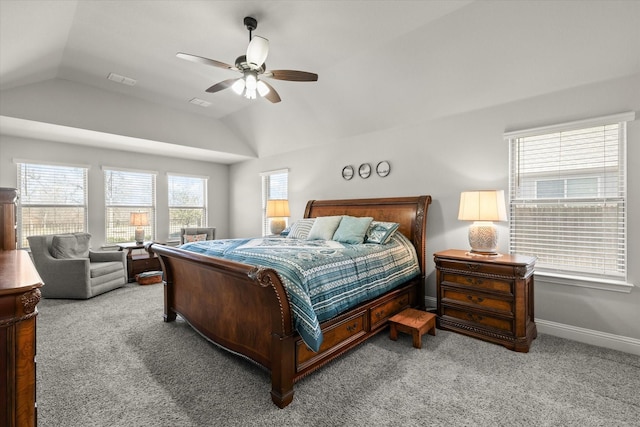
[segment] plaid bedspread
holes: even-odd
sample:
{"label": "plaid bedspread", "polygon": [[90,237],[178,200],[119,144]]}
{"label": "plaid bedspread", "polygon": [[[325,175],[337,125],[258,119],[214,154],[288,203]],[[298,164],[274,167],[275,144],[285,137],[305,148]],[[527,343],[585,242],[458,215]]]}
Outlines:
{"label": "plaid bedspread", "polygon": [[378,296],[418,275],[419,267],[415,250],[410,241],[400,233],[396,233],[390,242],[384,245],[372,244],[361,244],[355,245],[323,240],[304,240],[283,238],[229,239],[193,242],[182,245],[183,249],[207,255],[224,258],[248,264],[272,268],[278,273],[286,290],[293,313],[294,326],[310,349],[318,351],[323,339],[319,324],[363,302]]}

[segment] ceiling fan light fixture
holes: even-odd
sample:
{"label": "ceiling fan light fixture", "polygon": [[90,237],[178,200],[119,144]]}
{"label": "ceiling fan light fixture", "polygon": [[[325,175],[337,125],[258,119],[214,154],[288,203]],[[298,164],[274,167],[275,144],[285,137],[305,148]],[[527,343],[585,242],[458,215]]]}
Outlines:
{"label": "ceiling fan light fixture", "polygon": [[245,83],[244,79],[238,79],[231,87],[232,90],[238,95],[242,95],[243,92],[245,88]]}
{"label": "ceiling fan light fixture", "polygon": [[261,66],[265,61],[267,57],[269,50],[269,44],[268,39],[260,36],[254,36],[251,40],[248,46],[246,56],[246,61],[252,66],[257,68]]}
{"label": "ceiling fan light fixture", "polygon": [[260,96],[262,97],[266,96],[269,92],[270,90],[268,86],[262,81],[258,81],[257,84],[257,90]]}

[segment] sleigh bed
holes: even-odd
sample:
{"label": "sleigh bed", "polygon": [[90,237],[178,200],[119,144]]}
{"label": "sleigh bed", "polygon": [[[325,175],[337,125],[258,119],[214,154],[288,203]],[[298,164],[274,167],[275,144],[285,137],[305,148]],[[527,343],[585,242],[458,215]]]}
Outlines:
{"label": "sleigh bed", "polygon": [[227,350],[245,357],[269,370],[271,374],[271,398],[276,405],[283,408],[293,400],[293,386],[295,382],[384,329],[390,317],[407,307],[424,307],[424,290],[427,210],[431,200],[430,196],[388,198],[308,201],[303,218],[313,218],[344,215],[355,217],[371,217],[378,221],[399,223],[396,233],[401,233],[415,249],[418,265],[416,276],[386,292],[319,323],[322,339],[317,352],[312,350],[294,326],[294,307],[285,285],[286,281],[283,274],[263,265],[254,265],[188,251],[182,248],[153,244],[148,248],[160,257],[164,275],[164,321],[171,322],[179,315],[204,337]]}

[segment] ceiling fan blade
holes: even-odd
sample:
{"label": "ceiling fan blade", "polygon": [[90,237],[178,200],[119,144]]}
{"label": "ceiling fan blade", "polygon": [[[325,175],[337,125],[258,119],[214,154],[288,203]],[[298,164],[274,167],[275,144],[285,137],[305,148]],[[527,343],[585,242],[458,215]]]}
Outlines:
{"label": "ceiling fan blade", "polygon": [[261,82],[269,88],[269,92],[262,96],[271,102],[273,103],[277,103],[281,101],[281,99],[279,95],[273,87],[268,83],[263,80],[259,80]]}
{"label": "ceiling fan blade", "polygon": [[210,93],[214,93],[228,88],[232,86],[237,80],[241,80],[243,78],[241,77],[239,78],[228,79],[226,80],[215,84],[207,89],[206,88],[206,92]]}
{"label": "ceiling fan blade", "polygon": [[238,69],[234,66],[218,61],[207,58],[185,53],[180,52],[175,55],[179,58],[194,62],[226,69],[236,70]]}
{"label": "ceiling fan blade", "polygon": [[269,43],[267,39],[259,36],[254,36],[251,40],[248,46],[246,56],[247,63],[256,67],[257,68],[264,64],[266,60],[269,50]]}
{"label": "ceiling fan blade", "polygon": [[318,74],[303,71],[289,70],[272,70],[264,74],[265,77],[269,77],[274,79],[292,81],[318,81]]}

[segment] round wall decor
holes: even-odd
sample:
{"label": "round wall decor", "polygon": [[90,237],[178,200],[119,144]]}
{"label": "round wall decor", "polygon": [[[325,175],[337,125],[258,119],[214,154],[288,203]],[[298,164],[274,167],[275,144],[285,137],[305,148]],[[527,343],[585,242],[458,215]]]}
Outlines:
{"label": "round wall decor", "polygon": [[345,180],[349,180],[353,178],[354,174],[354,170],[352,166],[350,165],[346,166],[342,169],[342,176]]}
{"label": "round wall decor", "polygon": [[382,161],[377,164],[376,169],[376,173],[381,177],[386,177],[390,172],[390,165],[388,161]]}
{"label": "round wall decor", "polygon": [[369,177],[371,173],[371,167],[369,163],[364,163],[360,165],[358,172],[361,178],[365,179]]}

